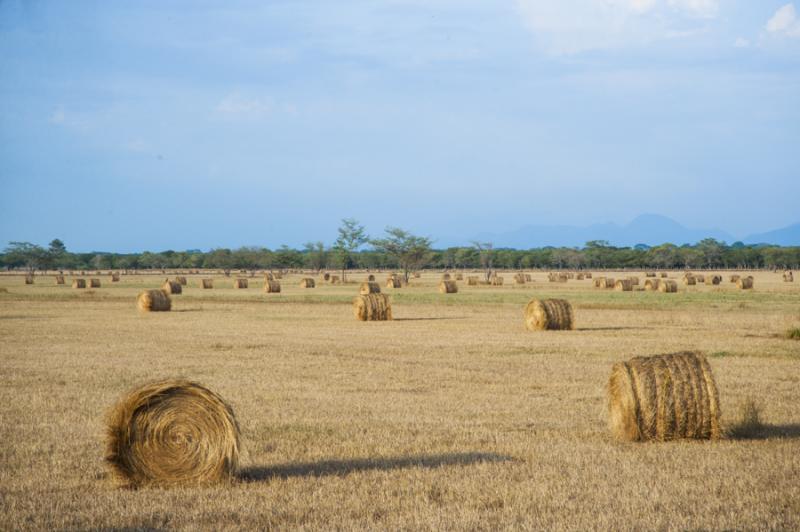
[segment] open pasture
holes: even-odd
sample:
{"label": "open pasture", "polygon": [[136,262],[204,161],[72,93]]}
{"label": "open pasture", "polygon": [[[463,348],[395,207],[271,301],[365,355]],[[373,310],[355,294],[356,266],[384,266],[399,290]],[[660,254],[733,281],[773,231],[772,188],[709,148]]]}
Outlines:
{"label": "open pasture", "polygon": [[[0,474],[0,529],[172,528],[179,529],[269,528],[356,529],[800,529],[800,341],[786,338],[786,330],[800,326],[800,283],[785,283],[779,273],[753,271],[754,289],[740,291],[724,271],[720,285],[682,285],[680,271],[668,274],[680,283],[677,293],[596,289],[592,279],[548,282],[547,272],[531,272],[532,281],[516,286],[509,271],[502,286],[468,286],[465,273],[456,293],[438,293],[441,273],[428,272],[401,288],[386,288],[386,273],[375,274],[383,292],[391,295],[393,321],[358,322],[350,305],[367,273],[349,273],[347,284],[329,284],[315,274],[315,289],[299,286],[306,274],[283,275],[280,292],[264,293],[262,275],[249,278],[248,288],[233,289],[233,278],[205,273],[189,275],[170,312],[139,313],[135,299],[142,290],[160,288],[166,275],[122,275],[118,283],[101,274],[101,288],[73,289],[71,275],[59,286],[53,276],[38,276],[27,286],[23,276],[0,275]],[[125,490],[116,488],[104,463],[104,414],[123,393],[143,381],[180,376],[201,382],[231,403],[241,427],[243,452],[239,477],[233,484],[207,488]],[[707,355],[718,384],[724,426],[734,427],[748,398],[760,405],[763,428],[723,440],[636,444],[614,442],[607,428],[605,389],[613,363],[637,356],[697,349]],[[530,331],[525,328],[522,310],[531,298],[564,298],[574,305],[575,331]],[[623,278],[644,272],[603,272],[606,277]],[[213,278],[213,289],[202,289],[202,278]]]}

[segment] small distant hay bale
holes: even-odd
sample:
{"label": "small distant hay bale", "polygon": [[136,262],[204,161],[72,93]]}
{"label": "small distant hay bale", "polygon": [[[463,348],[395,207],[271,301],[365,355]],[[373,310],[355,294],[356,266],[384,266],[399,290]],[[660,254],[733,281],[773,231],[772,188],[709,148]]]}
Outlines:
{"label": "small distant hay bale", "polygon": [[201,280],[201,287],[204,289],[213,289],[213,279],[207,278],[205,278]]}
{"label": "small distant hay bale", "polygon": [[137,309],[142,312],[161,311],[171,311],[171,299],[167,293],[163,290],[157,289],[142,291],[137,298]]}
{"label": "small distant hay bale", "polygon": [[657,278],[652,278],[654,279],[647,279],[644,284],[645,291],[646,290],[651,291],[655,291],[659,289],[659,286],[661,281]]}
{"label": "small distant hay bale", "polygon": [[85,279],[79,278],[75,279],[73,279],[72,284],[72,288],[77,289],[85,289],[86,287],[86,283]]}
{"label": "small distant hay bale", "polygon": [[373,294],[360,295],[355,298],[353,302],[353,309],[356,319],[363,321],[384,321],[391,320],[392,316],[390,300],[388,295],[379,293],[371,293]]}
{"label": "small distant hay bale", "polygon": [[421,278],[421,273],[419,272],[414,272],[412,277],[416,279]]}
{"label": "small distant hay bale", "polygon": [[275,280],[274,274],[270,272],[266,272],[268,273],[265,273],[265,281],[271,281]]}
{"label": "small distant hay bale", "polygon": [[732,274],[734,275],[730,275],[729,279],[730,283],[736,283],[741,277],[741,276],[737,274]]}
{"label": "small distant hay bale", "polygon": [[525,278],[525,281],[528,282],[532,282],[532,278],[531,274],[526,273],[524,274]]}
{"label": "small distant hay bale", "polygon": [[91,278],[89,281],[89,287],[92,288],[99,288],[101,287],[101,283],[100,279],[95,278]]}
{"label": "small distant hay bale", "polygon": [[591,272],[586,272],[584,275],[585,279],[592,279],[593,277]]}
{"label": "small distant hay bale", "polygon": [[330,280],[331,274],[327,272],[326,271],[323,275],[323,280],[327,282],[328,281]]}
{"label": "small distant hay bale", "polygon": [[602,277],[603,278],[598,278],[599,284],[595,280],[596,286],[606,289],[611,289],[615,288],[616,282],[614,278]]}
{"label": "small distant hay bale", "polygon": [[455,280],[458,281],[463,281],[464,277],[462,273],[458,273],[456,274],[455,275]]}
{"label": "small distant hay bale", "polygon": [[707,275],[705,278],[705,284],[708,285],[718,285],[721,283],[722,279],[721,275]]}
{"label": "small distant hay bale", "polygon": [[236,278],[233,282],[233,288],[236,289],[246,289],[249,287],[248,280],[249,279],[243,278]]}
{"label": "small distant hay bale", "polygon": [[64,285],[65,283],[65,279],[64,275],[56,275],[55,278],[55,284],[58,285]]}
{"label": "small distant hay bale", "polygon": [[665,272],[661,272],[660,274],[660,278],[668,278],[668,274]]}
{"label": "small distant hay bale", "polygon": [[29,285],[35,284],[34,283],[34,279],[33,275],[29,275],[26,275],[24,280],[24,284]]}
{"label": "small distant hay bale", "polygon": [[493,286],[502,286],[504,283],[504,277],[500,276],[495,276],[491,278],[490,283]]}
{"label": "small distant hay bale", "polygon": [[339,284],[340,282],[340,277],[337,275],[330,275],[328,282],[331,284]]}
{"label": "small distant hay bale", "polygon": [[467,285],[470,286],[477,286],[479,282],[479,280],[478,276],[467,276]]}
{"label": "small distant hay bale", "polygon": [[381,293],[380,285],[376,282],[365,282],[360,285],[359,290],[359,294],[362,295]]}
{"label": "small distant hay bale", "polygon": [[549,272],[547,278],[548,276],[548,282],[557,282],[558,276],[556,273],[552,272]]}
{"label": "small distant hay bale", "polygon": [[522,273],[518,273],[513,276],[514,283],[519,284],[525,284],[526,282],[525,275]]}
{"label": "small distant hay bale", "polygon": [[646,272],[645,275],[645,277],[650,278],[654,278],[656,277],[656,273],[654,272]]}
{"label": "small distant hay bale", "polygon": [[569,272],[564,275],[566,275],[568,279],[574,279],[575,277],[575,273],[573,272]]}
{"label": "small distant hay bale", "polygon": [[621,279],[617,280],[614,286],[614,290],[619,291],[633,291],[633,285],[630,279]]}
{"label": "small distant hay bale", "polygon": [[281,293],[281,286],[279,281],[275,280],[265,280],[263,289],[265,293]]}
{"label": "small distant hay bale", "polygon": [[585,276],[583,273],[578,273],[575,275],[575,279],[578,280],[584,280]]}
{"label": "small distant hay bale", "polygon": [[209,485],[232,480],[238,467],[240,443],[240,430],[232,409],[221,397],[198,383],[184,380],[166,380],[146,384],[135,389],[119,400],[109,413],[107,420],[106,460],[116,478],[130,487],[167,487]]}
{"label": "small distant hay bale", "polygon": [[303,288],[315,288],[315,280],[312,278],[302,278],[300,282],[300,287]]}
{"label": "small distant hay bale", "polygon": [[179,282],[175,281],[171,281],[167,278],[161,288],[163,290],[168,294],[176,295],[178,294],[182,294],[182,286]]}
{"label": "small distant hay bale", "polygon": [[544,299],[544,300],[533,299],[527,305],[524,312],[525,323],[527,330],[570,330],[574,329],[574,315],[572,307],[568,301],[561,299]]}
{"label": "small distant hay bale", "polygon": [[697,280],[694,276],[690,275],[686,275],[688,276],[684,276],[683,281],[684,285],[688,286],[692,286],[697,284]]}
{"label": "small distant hay bale", "polygon": [[790,270],[786,270],[783,274],[783,281],[786,282],[793,282],[793,272]]}
{"label": "small distant hay bale", "polygon": [[439,285],[438,289],[440,293],[444,294],[457,293],[458,291],[458,287],[456,281],[452,280],[442,280]]}
{"label": "small distant hay bale", "polygon": [[640,281],[638,277],[636,276],[630,276],[628,279],[631,283],[634,286],[638,286],[640,283]]}
{"label": "small distant hay bale", "polygon": [[449,280],[451,279],[451,275],[448,273],[444,273],[442,276],[441,280]]}
{"label": "small distant hay bale", "polygon": [[660,280],[658,286],[658,290],[663,293],[677,293],[678,289],[678,285],[676,281],[667,279],[668,280]]}
{"label": "small distant hay bale", "polygon": [[740,289],[752,289],[753,287],[754,281],[752,276],[748,276],[746,277],[741,277],[737,282],[737,287]]}
{"label": "small distant hay bale", "polygon": [[111,273],[111,282],[119,282],[120,280],[120,274],[115,272],[113,273]]}
{"label": "small distant hay bale", "polygon": [[390,276],[387,280],[386,287],[389,288],[401,288],[402,284],[400,278],[394,276]]}
{"label": "small distant hay bale", "polygon": [[557,282],[561,283],[565,283],[569,281],[567,280],[574,277],[570,274],[564,273],[560,273],[557,277]]}
{"label": "small distant hay bale", "polygon": [[367,282],[375,282],[376,280],[376,278],[374,274],[369,274],[367,278]]}
{"label": "small distant hay bale", "polygon": [[704,356],[696,353],[686,352],[646,357],[636,357],[628,361],[614,364],[607,389],[608,399],[609,427],[615,438],[625,441],[663,441],[679,439],[719,439],[722,435],[718,392],[710,366]]}
{"label": "small distant hay bale", "polygon": [[705,283],[705,275],[703,274],[695,274],[694,277],[696,281],[696,283],[701,284]]}
{"label": "small distant hay bale", "polygon": [[175,281],[177,282],[182,286],[186,286],[187,284],[187,278],[184,276],[176,276]]}
{"label": "small distant hay bale", "polygon": [[597,277],[593,279],[593,281],[594,287],[599,288],[605,288],[605,277]]}

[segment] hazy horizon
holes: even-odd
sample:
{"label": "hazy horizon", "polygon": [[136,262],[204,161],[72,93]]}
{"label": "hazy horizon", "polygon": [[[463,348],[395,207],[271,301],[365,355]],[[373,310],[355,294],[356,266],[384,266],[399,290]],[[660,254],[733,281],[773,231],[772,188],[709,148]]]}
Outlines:
{"label": "hazy horizon", "polygon": [[388,224],[436,238],[465,238],[537,225],[625,224],[645,212],[665,215],[690,228],[717,229],[741,238],[798,223],[800,118],[800,21],[795,2],[728,0],[520,0],[503,2],[394,0],[377,4],[364,1],[226,2],[6,2],[0,3],[0,244],[14,239],[42,244],[61,237],[72,250],[128,251],[301,244],[309,240],[333,241],[341,217],[356,217],[377,237]]}

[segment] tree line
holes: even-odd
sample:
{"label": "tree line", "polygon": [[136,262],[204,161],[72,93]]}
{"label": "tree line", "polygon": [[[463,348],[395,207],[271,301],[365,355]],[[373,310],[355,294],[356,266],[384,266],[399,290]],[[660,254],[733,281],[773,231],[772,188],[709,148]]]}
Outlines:
{"label": "tree line", "polygon": [[547,247],[524,250],[494,247],[491,242],[474,242],[470,245],[436,250],[430,238],[417,236],[400,228],[388,227],[382,238],[370,238],[356,220],[349,218],[342,220],[337,240],[330,246],[320,242],[308,242],[300,250],[283,245],[275,250],[264,247],[218,248],[205,252],[199,250],[128,253],[111,253],[107,252],[75,253],[68,251],[63,241],[54,238],[46,248],[27,242],[10,242],[0,257],[0,267],[9,270],[67,270],[78,269],[113,270],[164,269],[168,268],[238,270],[275,269],[335,269],[345,271],[350,269],[399,270],[406,274],[423,268],[446,269],[574,269],[800,269],[800,247],[785,247],[770,245],[746,245],[740,242],[729,244],[709,238],[692,245],[676,245],[669,243],[653,246],[615,247],[604,241],[589,241],[581,248]]}

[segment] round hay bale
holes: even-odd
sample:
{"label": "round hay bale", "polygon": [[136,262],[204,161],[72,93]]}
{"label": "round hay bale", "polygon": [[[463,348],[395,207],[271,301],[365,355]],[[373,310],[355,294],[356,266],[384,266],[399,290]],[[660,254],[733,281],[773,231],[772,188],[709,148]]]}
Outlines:
{"label": "round hay bale", "polygon": [[400,279],[401,278],[392,276],[387,279],[386,287],[389,288],[401,288],[402,284]]}
{"label": "round hay bale", "polygon": [[438,289],[440,293],[444,294],[457,293],[458,291],[458,287],[456,281],[452,280],[442,280],[439,285]]}
{"label": "round hay bale", "polygon": [[64,285],[65,283],[65,279],[64,275],[56,275],[55,278],[55,284],[58,285]]}
{"label": "round hay bale", "polygon": [[456,274],[455,275],[455,280],[458,281],[463,281],[464,277],[462,273],[458,273]]}
{"label": "round hay bale", "polygon": [[479,282],[479,278],[476,276],[467,276],[467,285],[470,286],[477,286]]}
{"label": "round hay bale", "polygon": [[719,421],[720,413],[718,393],[711,369],[705,357],[697,353],[686,352],[646,357],[636,357],[628,361],[615,364],[608,382],[608,406],[610,430],[617,439],[627,441],[662,441],[687,438],[694,439],[719,439],[722,435]]}
{"label": "round hay bale", "polygon": [[[525,281],[528,282],[532,282],[532,278],[531,274],[526,273],[524,274],[525,278]],[[590,277],[587,278],[591,278],[591,274],[586,274]]]}
{"label": "round hay bale", "polygon": [[86,283],[85,279],[79,278],[77,279],[73,279],[72,284],[72,288],[77,289],[85,289],[86,287]]}
{"label": "round hay bale", "polygon": [[732,274],[734,275],[730,275],[729,281],[731,282],[729,283],[735,283],[739,280],[741,276],[737,274]]}
{"label": "round hay bale", "polygon": [[661,282],[658,278],[653,278],[651,279],[647,279],[644,284],[644,289],[650,291],[654,291],[658,290]]}
{"label": "round hay bale", "polygon": [[660,280],[658,286],[658,290],[663,293],[677,293],[678,289],[678,285],[676,281],[667,279],[668,280]]}
{"label": "round hay bale", "polygon": [[568,301],[561,299],[548,299],[542,300],[534,299],[529,302],[525,308],[524,315],[526,328],[529,330],[570,330],[574,329],[574,314],[571,305]]}
{"label": "round hay bale", "polygon": [[369,274],[367,278],[367,282],[375,282],[376,280],[375,275],[373,274]]}
{"label": "round hay bale", "polygon": [[120,280],[120,274],[115,272],[113,273],[111,273],[111,282],[119,282]]}
{"label": "round hay bale", "polygon": [[130,392],[113,407],[107,418],[107,445],[106,460],[116,478],[132,487],[152,486],[169,487],[215,484],[232,479],[238,466],[240,442],[240,430],[232,409],[221,397],[199,384],[184,380],[164,380],[143,385]]}
{"label": "round hay bale", "polygon": [[391,306],[389,296],[385,294],[373,293],[372,294],[360,295],[355,298],[353,302],[353,309],[356,319],[363,321],[386,321],[392,319]]}
{"label": "round hay bale", "polygon": [[176,276],[175,281],[177,282],[182,286],[186,286],[187,284],[187,278],[184,276]]}
{"label": "round hay bale", "polygon": [[753,287],[753,277],[751,276],[747,276],[749,277],[744,277],[740,278],[737,282],[737,287],[740,289],[752,289]]}
{"label": "round hay bale", "polygon": [[721,283],[722,279],[721,275],[707,275],[705,278],[705,284],[708,285],[718,285]]}
{"label": "round hay bale", "polygon": [[628,279],[621,279],[617,280],[614,286],[614,290],[619,291],[633,291],[633,286],[632,282]]}
{"label": "round hay bale", "polygon": [[360,285],[359,292],[360,295],[375,294],[381,292],[380,285],[376,282],[365,282]]}
{"label": "round hay bale", "polygon": [[300,283],[300,287],[303,288],[315,288],[315,280],[312,278],[303,278]]}
{"label": "round hay bale", "polygon": [[34,283],[34,279],[33,275],[26,275],[24,280],[24,284],[29,285],[35,284]]}
{"label": "round hay bale", "polygon": [[89,287],[92,288],[99,288],[101,287],[101,283],[100,279],[95,278],[91,278],[89,281]]}
{"label": "round hay bale", "polygon": [[786,282],[793,282],[793,272],[790,270],[786,270],[783,274],[783,281]]}
{"label": "round hay bale", "polygon": [[604,278],[604,285],[601,285],[602,288],[611,289],[615,288],[616,284],[616,282],[614,278]]}
{"label": "round hay bale", "polygon": [[233,282],[233,288],[236,289],[246,289],[249,287],[248,280],[247,278],[236,278]]}
{"label": "round hay bale", "polygon": [[331,276],[331,274],[327,272],[323,274],[323,280],[325,281],[329,281]]}
{"label": "round hay bale", "polygon": [[451,280],[451,275],[448,273],[444,273],[442,276],[441,280],[445,281],[447,280]]}
{"label": "round hay bale", "polygon": [[263,289],[265,293],[281,293],[281,286],[279,281],[275,280],[265,280],[264,287]]}
{"label": "round hay bale", "polygon": [[593,281],[594,287],[599,288],[605,288],[605,277],[597,277],[593,279]]}
{"label": "round hay bale", "polygon": [[504,283],[504,277],[499,276],[495,276],[491,278],[491,283],[489,283],[493,286],[502,286]]}
{"label": "round hay bale", "polygon": [[176,295],[182,293],[182,286],[179,282],[175,281],[169,281],[167,278],[161,288],[168,294],[172,294]]}
{"label": "round hay bale", "polygon": [[665,272],[661,272],[660,274],[660,278],[667,278],[668,276],[669,275]]}
{"label": "round hay bale", "polygon": [[330,275],[328,282],[331,284],[339,284],[340,280],[340,277],[337,275]]}
{"label": "round hay bale", "polygon": [[141,312],[162,311],[171,311],[171,299],[167,293],[163,290],[155,289],[141,292],[137,298],[137,307]]}
{"label": "round hay bale", "polygon": [[695,277],[691,275],[686,275],[688,276],[684,276],[683,281],[685,285],[690,286],[696,285],[697,281]]}
{"label": "round hay bale", "polygon": [[213,279],[208,278],[204,278],[201,282],[201,287],[204,289],[213,289]]}

